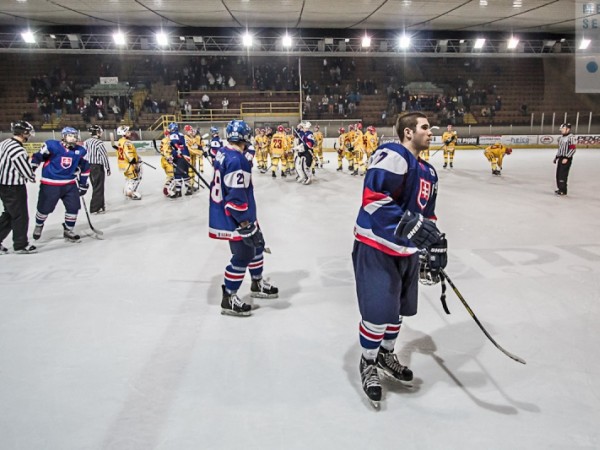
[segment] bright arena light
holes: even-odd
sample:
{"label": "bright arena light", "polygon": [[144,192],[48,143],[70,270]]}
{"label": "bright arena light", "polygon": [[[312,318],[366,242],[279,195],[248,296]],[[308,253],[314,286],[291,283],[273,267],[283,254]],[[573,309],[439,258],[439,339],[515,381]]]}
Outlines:
{"label": "bright arena light", "polygon": [[159,46],[164,46],[168,45],[168,35],[165,33],[161,31],[162,32],[157,32],[155,36],[156,36],[156,41]]}
{"label": "bright arena light", "polygon": [[113,39],[116,45],[125,45],[126,41],[125,35],[122,32],[118,31],[120,32],[115,32],[113,35]]}
{"label": "bright arena light", "polygon": [[369,36],[365,35],[362,39],[362,47],[366,48],[371,46],[371,39]]}
{"label": "bright arena light", "polygon": [[512,37],[511,37],[508,42],[507,47],[509,49],[515,49],[517,46],[519,42],[519,39]]}
{"label": "bright arena light", "polygon": [[23,39],[26,43],[35,43],[35,37],[33,33],[33,32],[29,31],[22,32],[21,35]]}
{"label": "bright arena light", "polygon": [[582,38],[580,42],[580,44],[578,48],[580,50],[584,50],[588,48],[591,43],[591,41],[590,39]]}
{"label": "bright arena light", "polygon": [[248,47],[252,46],[253,41],[253,37],[249,33],[245,33],[242,38],[243,44],[244,46]]}
{"label": "bright arena light", "polygon": [[403,49],[405,49],[409,47],[411,41],[410,36],[404,35],[402,35],[399,40],[399,47]]}
{"label": "bright arena light", "polygon": [[287,33],[282,39],[282,43],[284,47],[288,48],[292,46],[292,38]]}
{"label": "bright arena light", "polygon": [[481,38],[477,39],[476,40],[474,46],[475,49],[479,49],[483,48],[483,47],[485,43],[485,39]]}

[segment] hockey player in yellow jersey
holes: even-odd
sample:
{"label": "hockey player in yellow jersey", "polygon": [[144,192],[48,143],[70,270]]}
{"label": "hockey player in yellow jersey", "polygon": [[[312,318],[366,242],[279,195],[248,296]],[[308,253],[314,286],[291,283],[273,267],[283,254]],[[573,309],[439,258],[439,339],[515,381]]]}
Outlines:
{"label": "hockey player in yellow jersey", "polygon": [[457,133],[453,128],[453,124],[447,124],[447,131],[443,132],[442,139],[444,145],[443,150],[444,159],[444,163],[443,168],[447,168],[449,163],[451,169],[453,167],[453,163],[456,143],[458,138]]}
{"label": "hockey player in yellow jersey", "polygon": [[291,128],[287,128],[286,130],[287,145],[285,153],[286,163],[286,175],[292,175],[295,169],[294,154],[293,146],[294,147],[295,136]]}
{"label": "hockey player in yellow jersey", "polygon": [[504,155],[509,155],[512,153],[512,149],[504,145],[499,142],[495,142],[495,143],[485,148],[484,155],[488,160],[491,164],[492,174],[497,176],[501,175],[502,165]]}
{"label": "hockey player in yellow jersey", "polygon": [[270,145],[271,163],[272,177],[276,179],[276,172],[281,162],[281,168],[280,172],[282,177],[286,177],[286,163],[285,156],[288,144],[288,140],[283,127],[281,125],[277,127],[277,132],[272,136]]}
{"label": "hockey player in yellow jersey", "polygon": [[353,161],[354,169],[351,175],[364,175],[365,171],[365,155],[364,136],[362,131],[363,127],[362,123],[356,123],[352,144],[354,150],[353,154],[354,158],[354,163]]}
{"label": "hockey player in yellow jersey", "polygon": [[166,178],[163,188],[163,193],[166,197],[174,194],[173,187],[174,171],[172,161],[170,140],[169,135],[169,131],[165,129],[164,133],[165,137],[161,141],[160,145],[161,161],[161,166],[165,172]]}
{"label": "hockey player in yellow jersey", "polygon": [[196,174],[192,168],[196,169],[200,168],[200,171],[203,172],[203,154],[201,141],[196,131],[190,124],[184,126],[184,133],[185,144],[187,147],[190,154],[189,168],[188,171],[189,178],[188,185],[188,189],[195,191],[199,190],[199,183],[196,179]]}
{"label": "hockey player in yellow jersey", "polygon": [[346,146],[345,155],[346,159],[348,160],[349,166],[348,168],[351,173],[354,171],[354,149],[353,145],[355,132],[354,131],[354,126],[352,123],[348,128],[348,132],[346,133],[345,148]]}
{"label": "hockey player in yellow jersey", "polygon": [[366,164],[367,170],[368,168],[369,160],[374,151],[376,150],[379,144],[379,139],[376,130],[374,126],[367,127],[367,131],[364,135],[365,147],[367,163]]}
{"label": "hockey player in yellow jersey", "polygon": [[268,163],[268,140],[265,129],[259,129],[258,133],[255,137],[255,144],[256,156],[255,161],[256,159],[258,169],[263,173],[265,173],[267,169]]}
{"label": "hockey player in yellow jersey", "polygon": [[117,146],[117,153],[119,169],[124,171],[124,175],[126,180],[124,191],[125,196],[134,200],[141,200],[142,196],[137,190],[141,181],[142,175],[141,159],[138,155],[135,147],[131,141],[131,132],[128,126],[122,126],[117,129],[117,135],[120,136]]}
{"label": "hockey player in yellow jersey", "polygon": [[335,150],[336,148],[338,164],[337,171],[343,171],[343,163],[345,148],[346,134],[346,130],[341,126],[338,131],[339,134],[336,145],[335,143],[334,146]]}
{"label": "hockey player in yellow jersey", "polygon": [[323,134],[320,130],[319,125],[316,125],[314,129],[315,130],[314,134],[315,144],[314,153],[315,157],[313,163],[313,167],[323,167],[323,142],[324,138]]}

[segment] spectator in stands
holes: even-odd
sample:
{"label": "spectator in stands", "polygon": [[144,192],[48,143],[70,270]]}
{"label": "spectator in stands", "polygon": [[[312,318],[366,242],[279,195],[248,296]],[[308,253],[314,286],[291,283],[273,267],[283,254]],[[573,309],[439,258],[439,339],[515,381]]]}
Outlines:
{"label": "spectator in stands", "polygon": [[188,120],[192,113],[192,105],[186,100],[183,107],[184,111],[184,115],[186,116],[186,120],[187,118]]}
{"label": "spectator in stands", "polygon": [[312,99],[309,94],[307,94],[305,100],[305,109],[307,113],[310,112],[311,108],[311,105]]}
{"label": "spectator in stands", "polygon": [[233,89],[236,85],[236,82],[234,78],[230,75],[228,81],[228,85],[229,89]]}
{"label": "spectator in stands", "polygon": [[201,98],[202,108],[205,109],[209,109],[210,107],[210,98],[207,93],[204,93]]}
{"label": "spectator in stands", "polygon": [[495,111],[500,111],[502,105],[501,96],[497,96],[495,102]]}
{"label": "spectator in stands", "polygon": [[528,113],[528,105],[526,104],[522,104],[519,109],[522,115],[527,115]]}
{"label": "spectator in stands", "polygon": [[223,113],[227,113],[228,109],[229,101],[227,98],[228,97],[224,97],[221,103],[222,105],[222,109]]}

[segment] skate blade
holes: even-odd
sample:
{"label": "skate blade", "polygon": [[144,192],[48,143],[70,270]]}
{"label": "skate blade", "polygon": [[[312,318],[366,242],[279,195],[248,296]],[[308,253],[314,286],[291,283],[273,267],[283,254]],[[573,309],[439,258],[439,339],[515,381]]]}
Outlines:
{"label": "skate blade", "polygon": [[227,309],[222,309],[221,312],[222,315],[236,316],[241,317],[246,317],[251,315],[251,311],[245,312],[237,312]]}
{"label": "skate blade", "polygon": [[378,411],[380,410],[381,406],[380,401],[370,400],[369,398],[369,402],[374,409]]}
{"label": "skate blade", "polygon": [[267,294],[261,293],[251,292],[250,296],[253,298],[268,299],[273,299],[278,298],[278,294]]}
{"label": "skate blade", "polygon": [[67,238],[63,238],[65,242],[73,244],[78,244],[82,242],[81,239],[77,240],[72,240]]}

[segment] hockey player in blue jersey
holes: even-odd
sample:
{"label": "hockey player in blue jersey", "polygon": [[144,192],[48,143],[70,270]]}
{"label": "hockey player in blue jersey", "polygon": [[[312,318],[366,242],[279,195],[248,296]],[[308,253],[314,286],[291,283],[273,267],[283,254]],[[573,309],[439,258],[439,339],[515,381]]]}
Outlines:
{"label": "hockey player in blue jersey", "polygon": [[174,174],[174,193],[168,197],[174,198],[181,197],[184,184],[186,188],[185,195],[192,195],[193,191],[190,181],[189,172],[189,168],[191,164],[191,159],[189,150],[186,144],[184,135],[179,132],[178,123],[172,123],[168,125],[169,138],[171,147],[171,156],[173,160]]}
{"label": "hockey player in blue jersey", "polygon": [[210,193],[209,222],[209,236],[214,239],[228,240],[232,256],[229,264],[225,270],[221,304],[222,314],[245,316],[251,315],[251,306],[240,299],[237,294],[248,268],[251,276],[251,296],[259,298],[278,298],[278,288],[263,279],[263,253],[265,245],[264,239],[258,224],[251,172],[251,163],[246,156],[245,151],[250,142],[251,128],[243,120],[233,120],[226,126],[226,138],[229,144],[219,149],[214,164],[214,173]]}
{"label": "hockey player in blue jersey", "polygon": [[88,179],[90,172],[90,166],[85,157],[86,149],[82,146],[77,144],[78,131],[71,127],[64,127],[61,133],[62,140],[47,140],[40,150],[32,155],[32,165],[34,169],[42,164],[42,174],[35,219],[36,223],[33,234],[35,240],[40,239],[44,224],[49,214],[53,212],[59,200],[63,202],[65,209],[65,220],[63,224],[64,231],[63,235],[66,240],[77,243],[81,237],[73,232],[80,207],[80,196],[84,195],[88,188]]}
{"label": "hockey player in blue jersey", "polygon": [[416,112],[398,116],[396,128],[401,144],[389,143],[379,146],[370,159],[364,182],[362,203],[354,229],[355,239],[352,255],[360,314],[359,335],[362,352],[360,363],[360,372],[363,389],[371,401],[377,404],[381,400],[382,392],[378,370],[400,381],[410,381],[413,377],[412,371],[399,362],[394,352],[394,345],[399,334],[403,317],[415,315],[418,309],[419,253],[423,251],[429,272],[439,278],[440,269],[445,267],[447,259],[447,242],[436,226],[435,205],[436,201],[438,176],[433,166],[419,158],[419,153],[429,148],[432,135],[427,117],[421,113]]}
{"label": "hockey player in blue jersey", "polygon": [[300,123],[297,132],[297,145],[294,147],[295,157],[294,161],[297,174],[296,181],[306,185],[310,184],[312,180],[312,173],[311,168],[314,156],[313,151],[315,144],[315,140],[313,132],[310,129],[311,123],[307,121]]}
{"label": "hockey player in blue jersey", "polygon": [[213,126],[210,129],[211,138],[210,143],[210,151],[209,153],[213,162],[215,157],[219,150],[223,147],[223,143],[219,135],[218,128]]}

